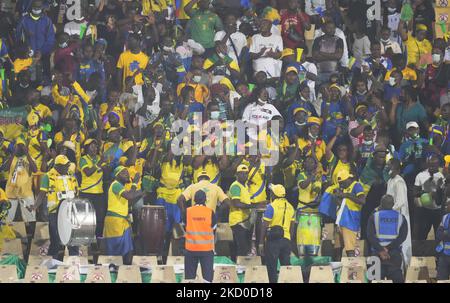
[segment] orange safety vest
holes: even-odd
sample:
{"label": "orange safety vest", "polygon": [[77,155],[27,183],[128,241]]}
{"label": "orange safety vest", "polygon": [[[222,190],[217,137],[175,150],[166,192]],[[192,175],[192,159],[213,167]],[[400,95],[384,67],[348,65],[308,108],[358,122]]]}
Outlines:
{"label": "orange safety vest", "polygon": [[193,251],[210,251],[214,250],[214,235],[212,226],[212,215],[213,211],[209,208],[203,205],[196,205],[191,207],[187,208],[186,217],[186,223],[185,246],[186,250]]}

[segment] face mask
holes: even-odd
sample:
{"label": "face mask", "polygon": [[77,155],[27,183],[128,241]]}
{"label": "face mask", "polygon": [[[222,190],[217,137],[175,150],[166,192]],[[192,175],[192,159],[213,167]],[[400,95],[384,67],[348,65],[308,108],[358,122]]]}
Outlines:
{"label": "face mask", "polygon": [[392,14],[396,12],[397,10],[397,8],[394,8],[388,7],[388,12]]}
{"label": "face mask", "polygon": [[309,133],[309,137],[315,140],[315,138],[316,140],[318,136],[317,135],[313,135],[310,131]]}
{"label": "face mask", "polygon": [[390,41],[389,37],[388,39],[380,39],[381,42],[385,44],[389,43]]}
{"label": "face mask", "polygon": [[268,102],[266,101],[265,101],[260,98],[258,98],[258,102],[261,103],[265,104]]}
{"label": "face mask", "polygon": [[438,64],[436,63],[440,63],[441,59],[441,58],[440,54],[434,54],[433,53],[432,58],[433,63]]}
{"label": "face mask", "polygon": [[295,121],[295,125],[296,125],[300,127],[304,126],[305,124],[306,126],[306,122],[301,122]]}
{"label": "face mask", "polygon": [[367,146],[372,145],[373,145],[373,141],[371,140],[366,140],[368,141],[364,140],[363,143],[365,145],[369,145]]}
{"label": "face mask", "polygon": [[32,9],[32,14],[38,16],[36,15],[40,15],[42,13],[42,9]]}
{"label": "face mask", "polygon": [[396,79],[392,77],[390,77],[389,80],[389,85],[391,86],[395,86],[396,84]]}
{"label": "face mask", "polygon": [[171,47],[163,46],[163,50],[167,52],[173,53],[175,51],[173,47]]}
{"label": "face mask", "polygon": [[416,133],[412,135],[411,138],[415,140],[419,139],[419,137],[420,137],[418,133]]}
{"label": "face mask", "polygon": [[193,82],[198,83],[201,81],[201,76],[196,75],[196,77],[195,75],[192,79]]}
{"label": "face mask", "polygon": [[212,111],[210,114],[210,118],[213,120],[215,120],[219,119],[220,113],[219,111]]}
{"label": "face mask", "polygon": [[30,56],[28,57],[33,57],[34,53],[35,52],[31,49],[28,54]]}
{"label": "face mask", "polygon": [[360,95],[365,95],[367,92],[367,90],[365,90],[362,92],[357,91],[357,94]]}
{"label": "face mask", "polygon": [[68,43],[66,42],[64,42],[58,45],[60,46],[58,47],[62,48],[66,48],[68,45]]}
{"label": "face mask", "polygon": [[29,86],[29,84],[25,84],[19,83],[19,86],[23,88],[28,88]]}

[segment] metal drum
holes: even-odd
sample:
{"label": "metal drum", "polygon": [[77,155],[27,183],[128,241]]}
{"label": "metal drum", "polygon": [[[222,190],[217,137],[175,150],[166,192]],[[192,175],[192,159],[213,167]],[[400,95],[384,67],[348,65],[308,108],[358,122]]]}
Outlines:
{"label": "metal drum", "polygon": [[96,236],[95,232],[96,228],[96,217],[95,210],[89,200],[76,198],[74,199],[68,199],[61,202],[58,209],[57,218],[57,224],[59,237],[62,244],[68,246],[85,246],[90,244],[96,242]]}
{"label": "metal drum", "polygon": [[317,256],[319,252],[321,243],[321,217],[319,214],[311,213],[302,213],[300,212],[297,216],[298,220],[297,233],[297,244],[299,255],[313,256]]}
{"label": "metal drum", "polygon": [[166,209],[162,206],[148,205],[144,205],[141,209],[139,217],[138,230],[143,250],[145,254],[157,255],[161,255],[163,247],[164,241],[165,232],[166,216]]}
{"label": "metal drum", "polygon": [[[256,216],[255,225],[255,244],[256,248],[258,248],[260,236],[262,232],[262,223],[263,217],[265,210],[265,208],[259,208],[261,209],[256,209],[251,211],[255,211]],[[258,254],[259,256],[259,253]]]}

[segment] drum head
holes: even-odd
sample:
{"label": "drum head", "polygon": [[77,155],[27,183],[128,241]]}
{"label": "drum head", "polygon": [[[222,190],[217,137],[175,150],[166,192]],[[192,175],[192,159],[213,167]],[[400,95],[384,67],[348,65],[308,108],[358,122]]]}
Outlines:
{"label": "drum head", "polygon": [[71,238],[72,234],[72,227],[71,218],[72,212],[70,208],[71,204],[67,201],[62,201],[64,202],[61,202],[58,209],[57,220],[58,232],[60,240],[63,245],[67,245],[69,242]]}

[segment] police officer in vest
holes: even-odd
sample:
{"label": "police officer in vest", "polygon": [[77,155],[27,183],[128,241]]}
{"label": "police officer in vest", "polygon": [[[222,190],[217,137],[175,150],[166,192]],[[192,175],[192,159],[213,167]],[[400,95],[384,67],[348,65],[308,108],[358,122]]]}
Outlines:
{"label": "police officer in vest", "polygon": [[402,271],[402,254],[401,245],[406,239],[408,231],[408,227],[407,222],[404,216],[398,212],[392,209],[394,205],[394,198],[390,195],[384,195],[381,200],[379,209],[371,215],[368,221],[367,234],[371,249],[373,255],[379,256],[381,260],[381,279],[387,278],[391,280],[395,283],[403,283],[404,279]]}
{"label": "police officer in vest", "polygon": [[290,265],[291,244],[290,240],[294,230],[294,225],[292,223],[295,219],[295,211],[291,204],[285,199],[286,191],[283,185],[278,184],[270,186],[271,194],[271,204],[268,205],[264,213],[260,236],[258,249],[261,256],[265,256],[265,261],[267,268],[270,283],[277,283],[277,263],[280,259],[280,265]]}
{"label": "police officer in vest", "polygon": [[437,240],[440,241],[438,247],[437,245],[436,251],[440,254],[438,255],[437,276],[437,280],[446,280],[450,279],[450,204],[448,202],[446,212],[448,212],[444,216],[440,225],[437,230],[436,237]]}
{"label": "police officer in vest", "polygon": [[186,213],[185,256],[185,279],[195,279],[196,277],[198,263],[200,262],[201,266],[203,279],[208,282],[212,282],[213,278],[214,250],[214,229],[216,228],[217,220],[213,210],[206,206],[206,193],[202,190],[198,190],[195,194],[194,199],[196,203],[194,206],[187,208]]}

